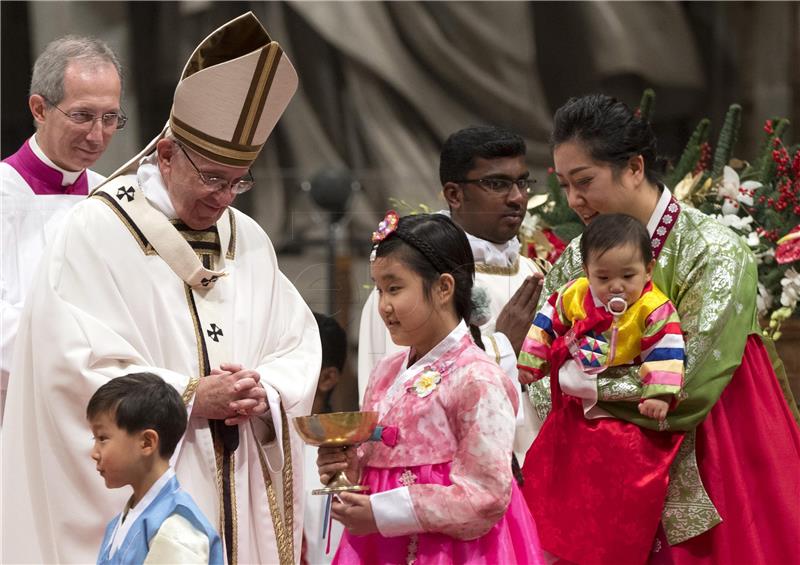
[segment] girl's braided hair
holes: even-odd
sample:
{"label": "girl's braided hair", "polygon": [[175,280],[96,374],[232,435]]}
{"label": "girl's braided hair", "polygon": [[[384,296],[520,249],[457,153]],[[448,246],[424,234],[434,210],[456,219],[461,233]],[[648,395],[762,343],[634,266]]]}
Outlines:
{"label": "girl's braided hair", "polygon": [[[397,228],[378,244],[375,250],[375,258],[391,256],[397,260],[401,261],[410,269],[421,277],[426,298],[430,298],[434,284],[441,274],[450,274],[455,279],[454,296],[454,304],[457,315],[469,324],[472,308],[471,297],[475,271],[473,254],[465,233],[447,216],[440,214],[419,214],[400,218]],[[470,327],[474,339],[482,347],[480,335],[475,326]]]}

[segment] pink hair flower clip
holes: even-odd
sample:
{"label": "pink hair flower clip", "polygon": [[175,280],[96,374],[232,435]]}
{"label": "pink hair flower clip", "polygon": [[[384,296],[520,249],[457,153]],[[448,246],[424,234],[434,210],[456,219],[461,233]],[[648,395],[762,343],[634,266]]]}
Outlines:
{"label": "pink hair flower clip", "polygon": [[386,214],[383,220],[379,223],[377,231],[374,231],[372,235],[372,241],[374,245],[370,255],[370,261],[371,263],[375,261],[378,244],[396,230],[399,222],[399,216],[395,210],[389,210]]}
{"label": "pink hair flower clip", "polygon": [[399,222],[399,216],[397,212],[393,210],[388,210],[383,220],[379,223],[377,231],[374,231],[372,235],[372,242],[378,244],[396,230]]}

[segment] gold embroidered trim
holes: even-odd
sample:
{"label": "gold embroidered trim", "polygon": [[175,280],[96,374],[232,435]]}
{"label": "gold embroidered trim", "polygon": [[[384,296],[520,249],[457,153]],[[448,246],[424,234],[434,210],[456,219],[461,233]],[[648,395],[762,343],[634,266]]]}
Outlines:
{"label": "gold embroidered trim", "polygon": [[232,514],[231,518],[232,526],[232,562],[228,565],[236,565],[238,562],[238,514],[236,502],[235,475],[235,452],[231,452],[229,456],[230,460],[229,465],[230,469],[229,478],[230,484],[231,510]]}
{"label": "gold embroidered trim", "polygon": [[197,388],[199,384],[199,377],[194,377],[190,379],[190,380],[182,396],[183,403],[188,406],[195,394]]}
{"label": "gold embroidered trim", "polygon": [[[252,144],[256,128],[261,114],[282,52],[277,43],[271,42],[261,53],[266,55],[265,64],[261,58],[254,73],[253,82],[242,112],[242,130],[234,132],[234,139],[241,144]],[[237,132],[239,137],[236,139]]]}
{"label": "gold embroidered trim", "polygon": [[189,129],[187,125],[171,115],[170,123],[172,131],[180,139],[205,156],[210,153],[215,159],[226,158],[231,161],[231,164],[245,163],[254,161],[260,150],[260,145],[256,146],[255,150],[246,150],[245,147],[254,147],[236,144],[236,149],[230,148],[232,144],[216,138],[214,138],[196,130],[193,134]]}
{"label": "gold embroidered trim", "polygon": [[500,365],[501,358],[499,350],[499,347],[493,334],[488,336],[491,343],[495,353],[495,360],[496,364]]}
{"label": "gold embroidered trim", "polygon": [[188,231],[179,230],[181,234],[188,243],[210,243],[219,246],[219,234],[215,231],[198,231],[194,230]]}
{"label": "gold embroidered trim", "polygon": [[189,307],[190,313],[195,331],[197,348],[199,374],[202,376],[206,375],[205,359],[204,358],[202,345],[203,341],[201,325],[195,308],[191,288],[188,284],[184,284],[185,293]]}
{"label": "gold embroidered trim", "polygon": [[696,458],[696,429],[686,433],[684,440],[670,468],[668,486],[665,503],[662,513],[662,523],[668,543],[675,545],[704,533],[723,521],[706,491],[701,478]]}
{"label": "gold embroidered trim", "polygon": [[[249,133],[242,135],[246,126],[252,125],[252,121],[248,122],[248,118],[254,105],[254,98],[259,86],[263,86],[262,82],[265,78],[265,64],[270,53],[269,45],[261,48],[253,74],[251,77],[248,90],[234,131],[231,140],[238,143],[247,143],[247,138]],[[255,103],[257,106],[258,102],[256,99]]]}
{"label": "gold embroidered trim", "polygon": [[293,522],[294,510],[293,469],[291,447],[288,420],[285,411],[281,410],[283,434],[283,449],[284,453],[283,486],[284,512],[285,517],[286,529],[288,533],[290,545],[288,552],[292,562],[294,559],[294,526]]}
{"label": "gold embroidered trim", "polygon": [[538,257],[530,258],[535,265],[540,271],[545,276],[552,268],[552,264],[546,260]]}
{"label": "gold embroidered trim", "polygon": [[520,264],[518,256],[513,265],[509,267],[502,267],[490,265],[483,263],[475,263],[475,269],[477,273],[508,276],[515,275],[519,272]]}
{"label": "gold embroidered trim", "polygon": [[230,220],[230,239],[227,252],[226,253],[226,258],[231,260],[235,259],[236,246],[236,223],[234,211],[233,209],[229,207],[228,215]]}
{"label": "gold embroidered trim", "polygon": [[106,193],[96,193],[90,198],[95,198],[109,207],[129,231],[145,255],[156,255],[157,253],[150,243],[143,239],[141,234],[135,229],[130,219],[110,198]]}
{"label": "gold embroidered trim", "polygon": [[[284,457],[284,466],[282,475],[285,525],[279,508],[273,484],[266,461],[263,446],[259,443],[258,452],[271,516],[278,549],[278,554],[280,565],[292,565],[294,561],[293,504],[294,500],[292,462],[288,423],[285,412],[281,408],[281,416],[283,425],[282,440],[282,446]],[[250,422],[251,432],[256,435],[252,422]]]}
{"label": "gold embroidered trim", "polygon": [[223,547],[226,542],[224,534],[225,530],[224,493],[223,495],[223,477],[222,473],[223,467],[223,445],[222,441],[217,439],[216,435],[210,430],[215,451],[215,457],[216,471],[215,469],[217,487],[219,499],[219,529],[220,537],[223,543]]}

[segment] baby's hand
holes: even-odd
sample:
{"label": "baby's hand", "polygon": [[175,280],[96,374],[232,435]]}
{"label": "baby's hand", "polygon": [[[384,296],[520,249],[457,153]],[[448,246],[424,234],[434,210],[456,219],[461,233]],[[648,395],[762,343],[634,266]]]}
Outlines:
{"label": "baby's hand", "polygon": [[655,398],[648,398],[639,403],[639,410],[641,414],[647,417],[661,421],[665,420],[669,407],[669,402]]}
{"label": "baby's hand", "polygon": [[536,380],[533,373],[525,369],[519,368],[518,371],[518,379],[521,384],[525,385],[533,383]]}

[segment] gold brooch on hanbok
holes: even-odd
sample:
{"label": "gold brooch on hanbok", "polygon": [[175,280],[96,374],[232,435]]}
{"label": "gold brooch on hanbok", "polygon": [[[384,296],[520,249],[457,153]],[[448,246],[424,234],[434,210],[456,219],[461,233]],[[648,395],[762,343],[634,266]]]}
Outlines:
{"label": "gold brooch on hanbok", "polygon": [[442,379],[441,373],[433,369],[427,369],[418,376],[411,387],[408,388],[407,391],[416,393],[419,398],[424,398],[430,395],[438,386]]}

